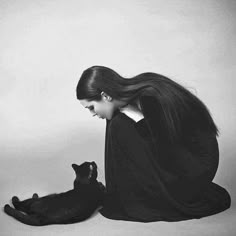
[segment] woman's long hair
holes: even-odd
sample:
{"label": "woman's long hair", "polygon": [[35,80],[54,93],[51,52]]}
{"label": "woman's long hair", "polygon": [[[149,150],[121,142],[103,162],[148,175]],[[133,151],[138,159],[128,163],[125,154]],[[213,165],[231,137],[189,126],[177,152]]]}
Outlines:
{"label": "woman's long hair", "polygon": [[202,101],[181,85],[162,75],[150,72],[140,74],[131,78],[125,78],[121,76],[116,72],[108,67],[100,66],[92,66],[83,72],[76,88],[77,99],[86,99],[89,101],[101,101],[101,92],[103,91],[115,99],[131,103],[138,97],[145,92],[149,96],[154,96],[158,102],[159,112],[161,106],[161,112],[157,115],[162,115],[161,119],[165,128],[170,140],[175,140],[183,136],[183,132],[192,128],[202,129],[202,130],[218,136],[218,129],[213,120],[208,109]]}

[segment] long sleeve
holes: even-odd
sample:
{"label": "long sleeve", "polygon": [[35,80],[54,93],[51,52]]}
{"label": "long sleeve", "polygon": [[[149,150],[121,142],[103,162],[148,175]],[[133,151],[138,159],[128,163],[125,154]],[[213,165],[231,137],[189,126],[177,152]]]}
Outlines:
{"label": "long sleeve", "polygon": [[[115,197],[120,200],[119,206],[120,204],[129,216],[138,218],[142,221],[148,221],[152,219],[164,220],[166,216],[170,215],[179,219],[184,219],[184,216],[180,214],[172,207],[169,204],[160,190],[158,174],[153,167],[153,153],[150,147],[148,140],[141,138],[135,126],[136,123],[127,116],[121,113],[122,119],[117,118],[113,119],[110,126],[109,139],[111,146],[109,159],[113,164],[109,167],[114,166],[112,173],[113,182],[113,191],[116,192]],[[172,183],[176,177],[162,169],[162,174],[165,175],[165,179]],[[139,121],[140,125],[143,121]],[[155,210],[156,207],[159,210]]]}
{"label": "long sleeve", "polygon": [[[111,121],[107,122],[106,132],[105,155],[105,171],[107,192],[103,208],[100,212],[105,216],[112,219],[119,219],[141,221],[146,222],[160,220],[173,221],[194,218],[199,218],[203,216],[214,214],[226,209],[230,206],[230,197],[226,190],[219,186],[208,181],[205,191],[200,192],[202,196],[190,195],[190,186],[194,190],[195,185],[192,183],[199,183],[197,176],[198,171],[193,174],[189,170],[193,169],[194,161],[199,159],[195,149],[195,156],[191,158],[190,151],[184,146],[174,146],[166,150],[162,147],[163,140],[160,140],[163,136],[158,127],[158,112],[151,105],[147,97],[145,103],[141,103],[144,109],[144,119],[136,122],[123,113],[117,112],[115,116]],[[203,140],[201,143],[204,147],[206,142],[211,148],[206,149],[209,157],[212,153],[217,156],[217,147],[215,141],[210,143]],[[154,109],[156,115],[150,112]],[[195,144],[194,147],[199,147],[199,144]],[[185,168],[188,172],[183,171]],[[154,102],[156,100],[150,99]]]}
{"label": "long sleeve", "polygon": [[[226,191],[217,187],[214,188],[212,182],[218,167],[219,157],[218,143],[216,137],[210,133],[197,130],[190,130],[187,132],[188,136],[175,143],[170,143],[166,131],[163,110],[160,103],[154,96],[144,95],[140,97],[140,104],[145,118],[137,124],[137,129],[142,130],[146,129],[150,134],[155,153],[155,158],[158,156],[157,160],[153,162],[157,172],[159,172],[160,181],[164,184],[162,190],[170,197],[169,199],[177,208],[194,215],[200,214],[204,211],[210,211],[210,205],[200,204],[198,210],[196,209],[194,205],[186,205],[181,207],[180,201],[193,201],[202,197],[202,193],[209,191],[215,194],[215,197],[220,195],[225,196],[225,204],[227,205],[229,196]],[[162,167],[171,173],[177,176],[178,182],[174,181],[171,185],[161,173]],[[219,190],[214,192],[213,188]],[[213,206],[216,208],[220,206],[220,204],[217,206]]]}

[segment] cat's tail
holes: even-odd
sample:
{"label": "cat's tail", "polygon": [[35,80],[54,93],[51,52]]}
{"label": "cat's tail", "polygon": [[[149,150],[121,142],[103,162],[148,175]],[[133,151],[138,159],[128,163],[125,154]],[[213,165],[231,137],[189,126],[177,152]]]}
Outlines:
{"label": "cat's tail", "polygon": [[25,224],[33,226],[42,226],[47,224],[40,219],[34,215],[29,215],[22,213],[22,212],[15,209],[10,206],[11,205],[6,204],[4,207],[4,212],[9,215],[13,217],[19,221]]}

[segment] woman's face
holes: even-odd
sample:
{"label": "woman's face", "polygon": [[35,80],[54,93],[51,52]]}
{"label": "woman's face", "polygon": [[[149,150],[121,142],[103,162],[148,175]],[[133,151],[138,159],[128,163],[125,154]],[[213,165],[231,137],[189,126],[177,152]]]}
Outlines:
{"label": "woman's face", "polygon": [[123,105],[125,104],[122,102],[117,101],[106,95],[104,95],[100,101],[88,101],[87,99],[83,99],[79,100],[82,106],[83,106],[89,110],[93,116],[96,116],[96,114],[99,118],[104,119],[104,118],[109,120],[112,119],[113,115],[114,111]]}

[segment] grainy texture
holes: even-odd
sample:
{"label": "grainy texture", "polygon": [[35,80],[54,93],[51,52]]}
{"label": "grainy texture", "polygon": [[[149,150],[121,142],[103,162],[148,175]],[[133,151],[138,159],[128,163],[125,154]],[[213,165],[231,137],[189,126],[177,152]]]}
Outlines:
{"label": "grainy texture", "polygon": [[203,217],[218,213],[230,207],[231,200],[227,190],[212,182],[218,167],[219,155],[217,139],[210,134],[198,132],[194,130],[190,136],[186,138],[187,142],[170,146],[166,146],[160,142],[163,134],[158,134],[158,115],[152,100],[148,97],[144,97],[141,101],[145,118],[141,120],[137,123],[126,115],[117,111],[112,120],[107,121],[106,134],[105,163],[107,195],[104,207],[100,212],[107,218],[146,222],[165,220],[163,221],[176,221]]}

